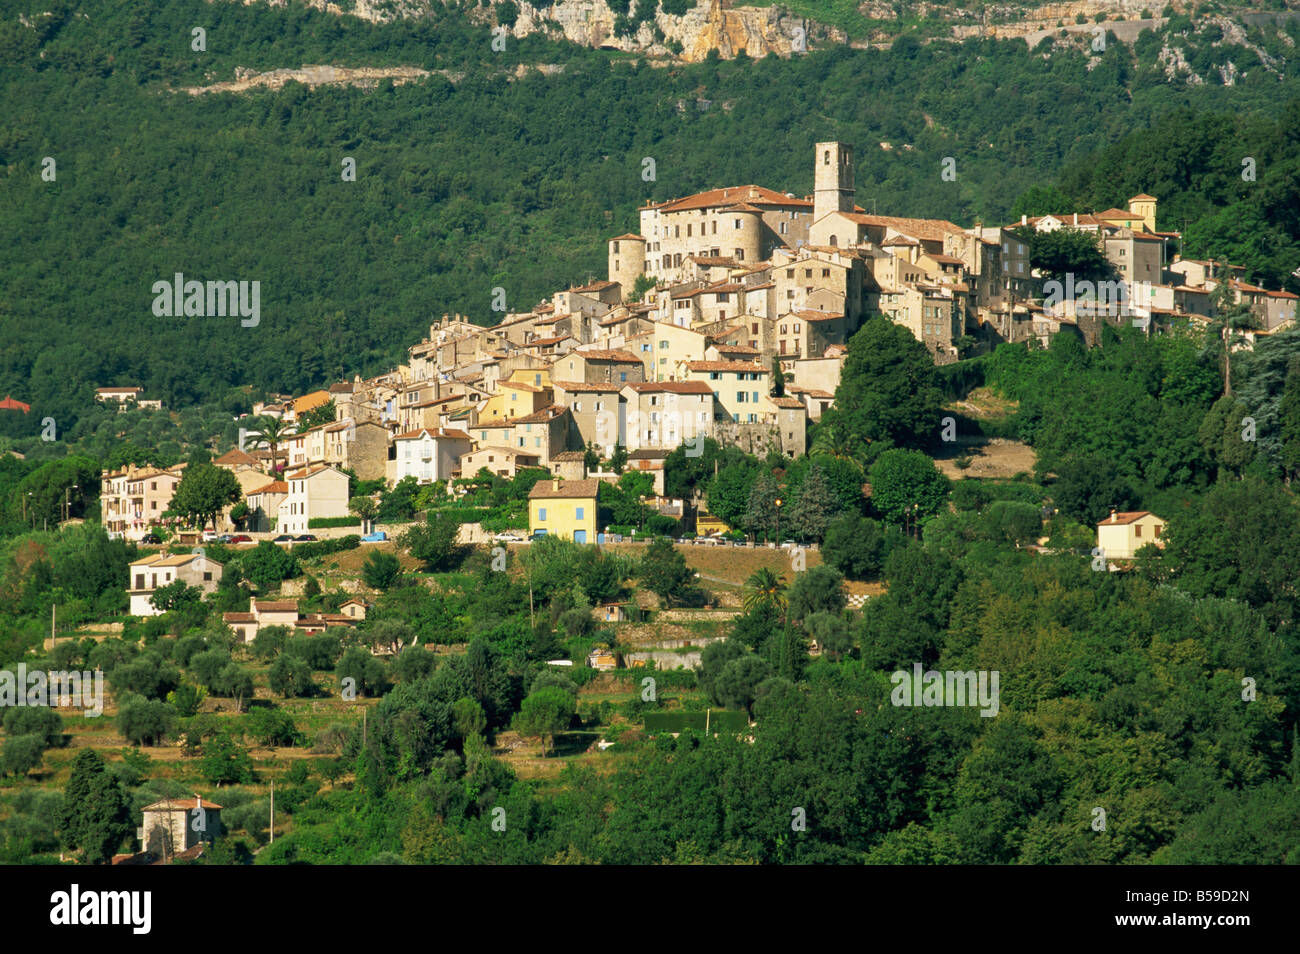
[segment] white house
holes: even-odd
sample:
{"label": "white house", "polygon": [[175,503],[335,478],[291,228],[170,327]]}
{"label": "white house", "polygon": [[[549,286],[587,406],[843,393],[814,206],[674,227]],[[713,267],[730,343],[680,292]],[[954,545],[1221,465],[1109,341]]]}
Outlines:
{"label": "white house", "polygon": [[348,476],[330,465],[313,465],[285,474],[285,481],[288,486],[288,493],[280,504],[277,528],[281,533],[301,534],[308,532],[310,519],[348,516]]}
{"label": "white house", "polygon": [[174,555],[159,553],[131,563],[129,569],[128,593],[130,598],[130,614],[136,616],[149,616],[160,615],[160,611],[154,608],[150,600],[156,590],[181,579],[188,585],[198,587],[207,595],[215,591],[221,578],[223,566],[201,553],[190,553]]}
{"label": "white house", "polygon": [[395,435],[390,446],[387,477],[393,484],[411,475],[421,484],[448,479],[459,469],[459,457],[471,451],[473,445],[469,434],[460,430],[441,428],[423,428]]}

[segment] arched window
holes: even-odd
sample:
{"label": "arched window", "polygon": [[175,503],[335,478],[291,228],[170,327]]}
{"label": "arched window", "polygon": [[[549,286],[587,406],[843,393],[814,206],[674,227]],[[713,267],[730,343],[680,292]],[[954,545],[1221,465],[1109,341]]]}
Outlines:
{"label": "arched window", "polygon": [[824,153],[824,164],[830,164],[830,151],[826,150]]}
{"label": "arched window", "polygon": [[829,239],[829,245],[832,247],[837,247],[838,244],[836,235],[831,235]]}

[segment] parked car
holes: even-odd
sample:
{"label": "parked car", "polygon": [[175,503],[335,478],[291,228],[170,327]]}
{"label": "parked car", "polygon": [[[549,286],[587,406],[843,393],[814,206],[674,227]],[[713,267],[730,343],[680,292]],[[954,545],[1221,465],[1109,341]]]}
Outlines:
{"label": "parked car", "polygon": [[498,533],[492,538],[497,542],[509,542],[522,543],[525,539],[519,535],[508,533]]}
{"label": "parked car", "polygon": [[273,538],[272,542],[278,544],[294,542],[294,536],[287,534],[282,534]]}
{"label": "parked car", "polygon": [[203,531],[201,537],[201,541],[205,543],[219,542],[219,535],[214,531]]}
{"label": "parked car", "polygon": [[161,544],[162,540],[157,534],[151,533],[147,533],[141,538],[141,542],[147,544]]}
{"label": "parked car", "polygon": [[223,533],[216,538],[216,542],[223,544],[228,544],[233,542],[233,535],[228,533]]}
{"label": "parked car", "polygon": [[369,534],[364,535],[360,537],[360,541],[364,543],[373,542],[382,542],[388,539],[385,531],[376,531]]}
{"label": "parked car", "polygon": [[244,534],[238,534],[231,536],[228,542],[234,544],[252,543],[253,539],[249,536]]}
{"label": "parked car", "polygon": [[309,534],[303,534],[293,538],[295,542],[314,542],[318,539],[315,535]]}

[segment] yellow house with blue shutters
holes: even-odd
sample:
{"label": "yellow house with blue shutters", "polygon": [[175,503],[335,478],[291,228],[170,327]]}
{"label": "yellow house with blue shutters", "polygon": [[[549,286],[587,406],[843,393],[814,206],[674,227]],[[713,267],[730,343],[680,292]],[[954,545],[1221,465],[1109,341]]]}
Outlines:
{"label": "yellow house with blue shutters", "polygon": [[529,493],[529,531],[532,536],[552,535],[570,539],[578,543],[595,543],[597,531],[597,500],[599,479],[565,480],[555,478],[538,482]]}

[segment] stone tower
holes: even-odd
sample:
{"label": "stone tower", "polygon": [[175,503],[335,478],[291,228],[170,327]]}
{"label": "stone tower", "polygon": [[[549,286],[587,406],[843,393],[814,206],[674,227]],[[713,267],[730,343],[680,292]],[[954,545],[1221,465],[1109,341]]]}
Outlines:
{"label": "stone tower", "polygon": [[826,215],[833,212],[853,212],[855,190],[852,146],[839,142],[820,142],[815,145],[815,184],[813,222],[817,222]]}
{"label": "stone tower", "polygon": [[637,279],[645,273],[645,258],[647,242],[641,235],[625,234],[608,241],[608,280],[621,284],[621,301],[627,302]]}

